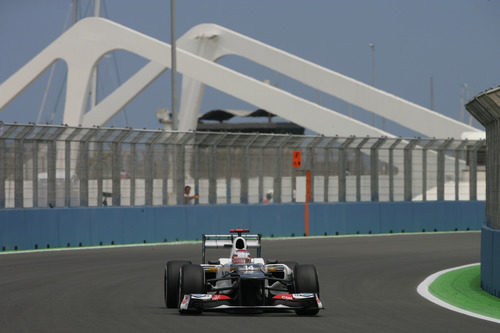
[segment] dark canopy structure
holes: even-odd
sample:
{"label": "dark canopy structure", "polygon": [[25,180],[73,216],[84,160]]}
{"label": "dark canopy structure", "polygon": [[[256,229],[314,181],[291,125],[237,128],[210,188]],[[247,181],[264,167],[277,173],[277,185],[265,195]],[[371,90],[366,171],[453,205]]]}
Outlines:
{"label": "dark canopy structure", "polygon": [[[272,122],[271,119],[277,116],[263,109],[258,109],[254,111],[242,110],[220,109],[214,109],[199,116],[198,121],[197,131],[226,132],[260,133],[298,134],[304,134],[304,127],[303,127],[291,122]],[[267,122],[249,122],[244,118],[267,118]],[[235,119],[235,122],[224,122]]]}
{"label": "dark canopy structure", "polygon": [[500,297],[500,87],[485,91],[473,98],[466,106],[471,115],[485,127],[486,131],[487,154],[486,171],[486,205],[485,224],[482,228],[481,245],[481,287],[490,294]]}

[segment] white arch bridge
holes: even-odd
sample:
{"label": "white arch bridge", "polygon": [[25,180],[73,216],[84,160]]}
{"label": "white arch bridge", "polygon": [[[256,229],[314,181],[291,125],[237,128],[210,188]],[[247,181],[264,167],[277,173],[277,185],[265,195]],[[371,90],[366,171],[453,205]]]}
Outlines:
{"label": "white arch bridge", "polygon": [[[183,131],[195,130],[204,86],[210,86],[318,133],[329,136],[381,136],[394,137],[394,135],[314,103],[215,63],[221,57],[232,54],[240,56],[267,67],[311,87],[381,116],[428,137],[462,138],[472,134],[475,138],[484,137],[484,132],[388,93],[248,37],[214,24],[202,24],[192,28],[179,39],[177,53],[178,62],[177,69],[183,76],[178,130]],[[63,122],[71,126],[84,126],[103,125],[119,113],[128,103],[171,66],[171,50],[170,45],[106,19],[93,17],[81,20],[63,34],[8,79],[0,85],[0,111],[25,89],[53,63],[61,58],[67,63],[68,72]],[[126,50],[148,59],[148,63],[113,92],[87,112],[87,100],[92,72],[101,58],[110,51]]]}

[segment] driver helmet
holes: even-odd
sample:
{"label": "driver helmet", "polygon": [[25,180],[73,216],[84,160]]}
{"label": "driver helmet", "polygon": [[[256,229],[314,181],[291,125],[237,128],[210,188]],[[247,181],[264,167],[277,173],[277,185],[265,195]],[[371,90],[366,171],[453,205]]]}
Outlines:
{"label": "driver helmet", "polygon": [[232,263],[235,264],[246,264],[251,263],[251,257],[250,253],[246,250],[238,250],[234,252],[232,258]]}

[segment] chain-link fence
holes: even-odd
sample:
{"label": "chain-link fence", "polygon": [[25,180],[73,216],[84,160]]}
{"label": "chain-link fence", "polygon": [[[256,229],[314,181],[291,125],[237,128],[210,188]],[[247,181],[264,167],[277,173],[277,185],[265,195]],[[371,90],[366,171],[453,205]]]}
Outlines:
{"label": "chain-link fence", "polygon": [[[223,204],[236,203],[249,204],[267,202],[283,203],[304,201],[306,197],[306,171],[311,171],[310,198],[315,202],[374,201],[485,200],[485,142],[460,140],[306,136],[193,132],[187,133],[145,130],[9,124],[0,124],[0,208],[42,207],[176,205],[187,202],[191,204]],[[301,168],[293,168],[293,152],[301,151]],[[193,194],[199,194],[197,198],[185,198],[185,185],[191,186]]]}

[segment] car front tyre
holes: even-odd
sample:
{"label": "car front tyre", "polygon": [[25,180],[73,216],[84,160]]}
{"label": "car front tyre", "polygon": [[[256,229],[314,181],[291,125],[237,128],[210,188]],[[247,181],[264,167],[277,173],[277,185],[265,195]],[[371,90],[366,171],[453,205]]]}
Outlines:
{"label": "car front tyre", "polygon": [[[184,264],[181,268],[180,272],[179,281],[179,302],[183,302],[182,301],[185,295],[194,294],[205,294],[206,290],[205,283],[205,274],[203,269],[200,265],[188,264]],[[181,311],[181,313],[190,313],[194,314],[202,312],[201,310],[191,309],[187,312]]]}
{"label": "car front tyre", "polygon": [[164,278],[164,294],[165,306],[168,308],[177,308],[179,303],[179,280],[180,270],[183,265],[187,264],[191,264],[191,262],[186,260],[174,260],[167,262],[165,267]]}
{"label": "car front tyre", "polygon": [[[294,268],[294,277],[295,293],[314,293],[319,295],[319,286],[317,272],[315,266],[310,264],[303,265],[296,265]],[[315,315],[320,311],[317,307],[313,308],[296,310],[296,315],[307,316],[311,316]]]}

